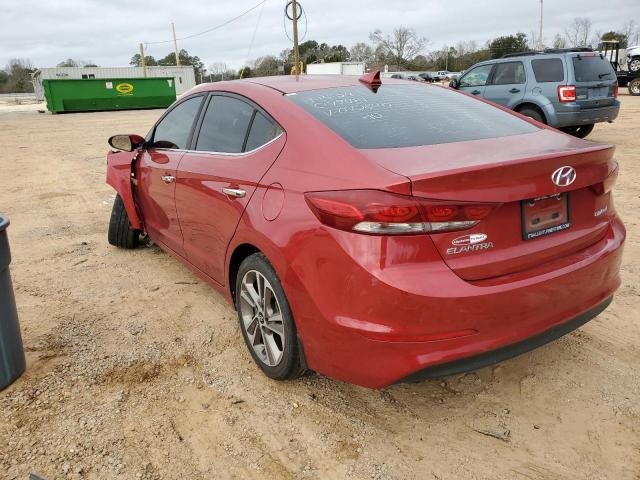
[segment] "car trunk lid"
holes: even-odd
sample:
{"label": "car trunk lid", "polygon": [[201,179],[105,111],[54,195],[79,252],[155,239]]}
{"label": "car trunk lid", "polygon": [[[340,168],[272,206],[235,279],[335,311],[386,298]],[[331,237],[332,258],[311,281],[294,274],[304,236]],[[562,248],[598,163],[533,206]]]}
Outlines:
{"label": "car trunk lid", "polygon": [[[599,240],[606,232],[609,222],[609,194],[600,194],[596,191],[617,167],[612,158],[614,147],[607,145],[594,145],[544,128],[537,133],[465,142],[398,149],[365,150],[365,155],[387,169],[406,176],[411,180],[413,196],[456,202],[496,203],[501,205],[473,228],[463,231],[432,234],[432,238],[444,261],[464,280],[479,280],[521,271],[583,249]],[[557,186],[552,180],[552,174],[563,167],[573,167],[576,177],[568,186]],[[543,230],[549,228],[549,233],[538,234],[536,220]]]}

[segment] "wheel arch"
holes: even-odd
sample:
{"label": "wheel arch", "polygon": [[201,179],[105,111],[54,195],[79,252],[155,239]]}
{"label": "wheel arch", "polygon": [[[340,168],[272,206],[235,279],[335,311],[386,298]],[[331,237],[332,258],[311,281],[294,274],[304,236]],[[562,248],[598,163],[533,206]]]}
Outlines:
{"label": "wheel arch", "polygon": [[540,105],[529,100],[526,100],[514,106],[513,111],[520,113],[522,109],[526,108],[530,108],[534,109],[539,112],[542,116],[544,120],[545,124],[548,124],[549,119],[544,107]]}
{"label": "wheel arch", "polygon": [[143,231],[143,224],[135,203],[132,186],[132,182],[131,178],[136,159],[135,155],[130,152],[109,152],[107,156],[107,174],[106,183],[113,187],[122,200],[132,228]]}
{"label": "wheel arch", "polygon": [[250,243],[241,243],[235,247],[229,258],[227,272],[228,270],[228,278],[227,276],[229,293],[233,302],[235,308],[235,295],[236,277],[242,261],[251,255],[257,253],[262,253],[262,250]]}

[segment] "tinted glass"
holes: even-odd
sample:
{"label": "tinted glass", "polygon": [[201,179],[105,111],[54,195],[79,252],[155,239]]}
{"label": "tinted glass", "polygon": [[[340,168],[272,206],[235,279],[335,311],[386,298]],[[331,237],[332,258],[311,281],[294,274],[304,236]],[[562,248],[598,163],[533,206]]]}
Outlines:
{"label": "tinted glass", "polygon": [[576,82],[588,82],[604,80],[612,80],[616,78],[615,73],[609,61],[597,55],[595,56],[577,56],[572,59]]}
{"label": "tinted glass", "polygon": [[420,85],[382,85],[375,93],[364,86],[342,87],[302,92],[286,97],[318,119],[357,148],[381,148],[404,147],[456,142],[521,134],[534,132],[539,130],[529,123],[488,104],[454,91],[440,87]]}
{"label": "tinted glass", "polygon": [[209,103],[201,127],[196,146],[196,150],[226,153],[242,153],[248,127],[255,109],[245,102],[238,99],[224,96],[214,96]]}
{"label": "tinted glass", "polygon": [[497,64],[492,82],[494,85],[517,84],[525,84],[525,73],[523,64],[520,62],[510,62],[508,63],[503,63]]}
{"label": "tinted glass", "polygon": [[486,85],[487,80],[492,69],[493,65],[484,65],[475,68],[471,70],[460,79],[460,86],[465,87],[482,86]]}
{"label": "tinted glass", "polygon": [[154,146],[158,148],[163,148],[186,149],[188,140],[201,103],[203,98],[202,96],[197,96],[184,101],[172,109],[160,122],[156,127],[154,134]]}
{"label": "tinted glass", "polygon": [[279,126],[259,112],[257,110],[256,112],[246,144],[245,151],[251,151],[265,144],[273,139],[280,134],[281,131]]}
{"label": "tinted glass", "polygon": [[532,66],[534,73],[537,82],[560,82],[564,80],[564,69],[562,60],[559,58],[552,58],[550,59],[546,59],[532,60]]}

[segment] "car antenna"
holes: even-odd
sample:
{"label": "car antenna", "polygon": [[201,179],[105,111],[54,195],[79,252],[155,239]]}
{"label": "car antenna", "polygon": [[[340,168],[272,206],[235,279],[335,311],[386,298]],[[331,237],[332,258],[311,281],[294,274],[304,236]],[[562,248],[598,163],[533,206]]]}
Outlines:
{"label": "car antenna", "polygon": [[378,89],[382,84],[380,77],[380,70],[374,70],[359,77],[359,82],[363,83],[375,93],[376,93]]}

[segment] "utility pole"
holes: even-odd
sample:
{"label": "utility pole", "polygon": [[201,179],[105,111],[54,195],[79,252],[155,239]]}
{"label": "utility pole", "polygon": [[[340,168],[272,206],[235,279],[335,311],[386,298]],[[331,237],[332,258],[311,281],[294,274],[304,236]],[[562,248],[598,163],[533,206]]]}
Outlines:
{"label": "utility pole", "polygon": [[171,26],[172,30],[174,47],[176,60],[176,66],[181,66],[179,56],[175,31],[175,27],[173,22],[172,21]]}
{"label": "utility pole", "polygon": [[141,64],[143,71],[143,77],[147,79],[147,69],[146,65],[144,47],[143,43],[139,43],[140,50]]}
{"label": "utility pole", "polygon": [[298,75],[304,73],[299,70],[303,70],[300,66],[300,60],[298,40],[298,9],[297,0],[291,0],[292,10],[293,34],[294,50],[295,74]]}
{"label": "utility pole", "polygon": [[538,42],[539,50],[543,50],[543,0],[540,0],[540,12],[539,33],[539,37]]}

